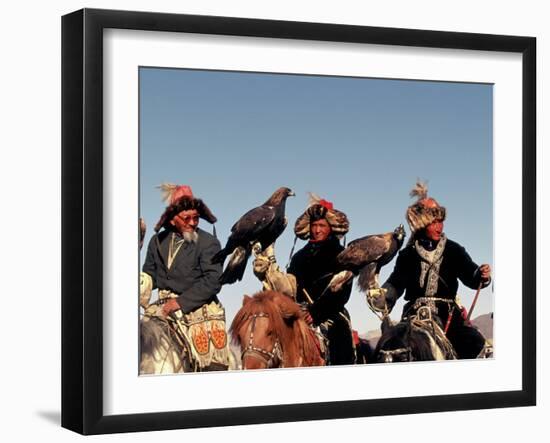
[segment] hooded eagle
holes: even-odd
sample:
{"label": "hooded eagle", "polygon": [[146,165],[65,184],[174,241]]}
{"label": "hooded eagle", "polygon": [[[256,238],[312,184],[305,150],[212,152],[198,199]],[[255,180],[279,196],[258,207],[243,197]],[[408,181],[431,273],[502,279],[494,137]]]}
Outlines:
{"label": "hooded eagle", "polygon": [[249,211],[240,218],[233,226],[225,247],[212,258],[212,263],[223,263],[226,257],[231,254],[229,261],[219,281],[223,284],[230,284],[242,280],[248,259],[254,246],[259,243],[261,251],[269,247],[282,233],[288,224],[285,215],[285,205],[287,197],[296,195],[288,188],[282,187],[276,190],[273,194],[264,204]]}
{"label": "hooded eagle", "polygon": [[328,287],[331,291],[336,292],[349,280],[355,275],[359,275],[358,284],[361,291],[366,292],[367,290],[379,287],[378,276],[381,268],[392,260],[400,249],[406,235],[402,223],[392,232],[382,234],[366,236],[352,241],[336,258],[338,268],[344,270],[334,276],[329,283]]}

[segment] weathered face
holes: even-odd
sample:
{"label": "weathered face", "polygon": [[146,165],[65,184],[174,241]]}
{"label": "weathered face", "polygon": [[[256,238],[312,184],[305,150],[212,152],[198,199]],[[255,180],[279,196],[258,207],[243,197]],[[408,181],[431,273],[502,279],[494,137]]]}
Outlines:
{"label": "weathered face", "polygon": [[321,219],[311,223],[310,228],[310,233],[311,239],[315,242],[323,241],[327,239],[331,232],[331,228],[327,220]]}
{"label": "weathered face", "polygon": [[199,222],[199,214],[197,210],[194,209],[190,210],[186,210],[182,211],[175,216],[173,218],[170,222],[171,225],[175,227],[178,232],[182,234],[185,232],[193,232],[197,229]]}
{"label": "weathered face", "polygon": [[[443,220],[439,219],[433,222],[425,228],[426,237],[431,240],[435,241],[439,241],[443,232],[444,225]],[[435,200],[430,198],[427,198],[422,201],[423,206],[427,208],[439,208],[439,206]]]}
{"label": "weathered face", "polygon": [[439,241],[443,232],[444,225],[443,221],[439,220],[437,220],[428,225],[425,229],[426,237],[431,240],[435,241]]}

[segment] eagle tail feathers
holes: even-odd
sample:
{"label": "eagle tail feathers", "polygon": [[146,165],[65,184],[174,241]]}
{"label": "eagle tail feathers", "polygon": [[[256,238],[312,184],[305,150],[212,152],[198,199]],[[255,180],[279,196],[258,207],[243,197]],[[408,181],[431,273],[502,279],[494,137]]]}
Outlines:
{"label": "eagle tail feathers", "polygon": [[228,254],[229,256],[230,251],[227,250],[227,248],[223,248],[212,257],[211,262],[213,264],[222,263],[223,265],[223,263]]}
{"label": "eagle tail feathers", "polygon": [[376,263],[371,263],[366,266],[360,271],[357,283],[361,292],[366,292],[370,289],[376,288],[380,286],[379,285],[376,270]]}
{"label": "eagle tail feathers", "polygon": [[227,284],[231,284],[242,280],[251,251],[239,245],[232,253],[228,263],[220,278],[220,282],[222,285]]}

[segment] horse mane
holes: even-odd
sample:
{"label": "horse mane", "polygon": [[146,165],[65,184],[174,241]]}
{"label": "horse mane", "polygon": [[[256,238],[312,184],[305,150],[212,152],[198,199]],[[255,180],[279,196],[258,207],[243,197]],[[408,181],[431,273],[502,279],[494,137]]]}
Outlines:
{"label": "horse mane", "polygon": [[267,314],[269,318],[268,332],[279,338],[283,352],[283,363],[285,367],[320,365],[321,358],[311,331],[302,317],[300,306],[288,296],[276,291],[262,291],[250,297],[246,295],[242,307],[234,318],[230,328],[231,337],[234,342],[240,345],[239,335],[246,329],[251,318],[255,314]]}
{"label": "horse mane", "polygon": [[428,332],[420,329],[414,328],[409,322],[410,334],[410,344],[412,351],[412,353],[416,360],[422,361],[431,360],[435,360],[434,349],[430,346],[434,339],[431,336],[427,339],[426,335],[429,334]]}

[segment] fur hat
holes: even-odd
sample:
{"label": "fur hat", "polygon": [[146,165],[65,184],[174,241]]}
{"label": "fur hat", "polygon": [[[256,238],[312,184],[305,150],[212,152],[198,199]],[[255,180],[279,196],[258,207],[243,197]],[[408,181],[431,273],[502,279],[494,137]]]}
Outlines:
{"label": "fur hat", "polygon": [[445,220],[446,216],[446,209],[438,204],[436,200],[428,196],[428,192],[427,183],[421,181],[417,181],[416,185],[410,192],[410,197],[417,197],[417,201],[413,205],[409,206],[406,212],[406,219],[413,234],[418,231],[426,227],[436,220]]}
{"label": "fur hat", "polygon": [[315,221],[322,219],[326,219],[335,235],[339,238],[343,237],[349,230],[349,222],[345,213],[334,209],[332,202],[327,201],[310,192],[310,198],[307,210],[296,220],[294,229],[295,235],[302,240],[307,240],[310,236],[310,224]]}
{"label": "fur hat", "polygon": [[157,233],[161,228],[166,226],[172,219],[176,215],[182,211],[187,210],[197,210],[201,218],[212,224],[216,223],[217,219],[202,200],[194,197],[191,188],[185,185],[179,185],[164,183],[159,186],[163,194],[162,198],[168,205],[154,228]]}

